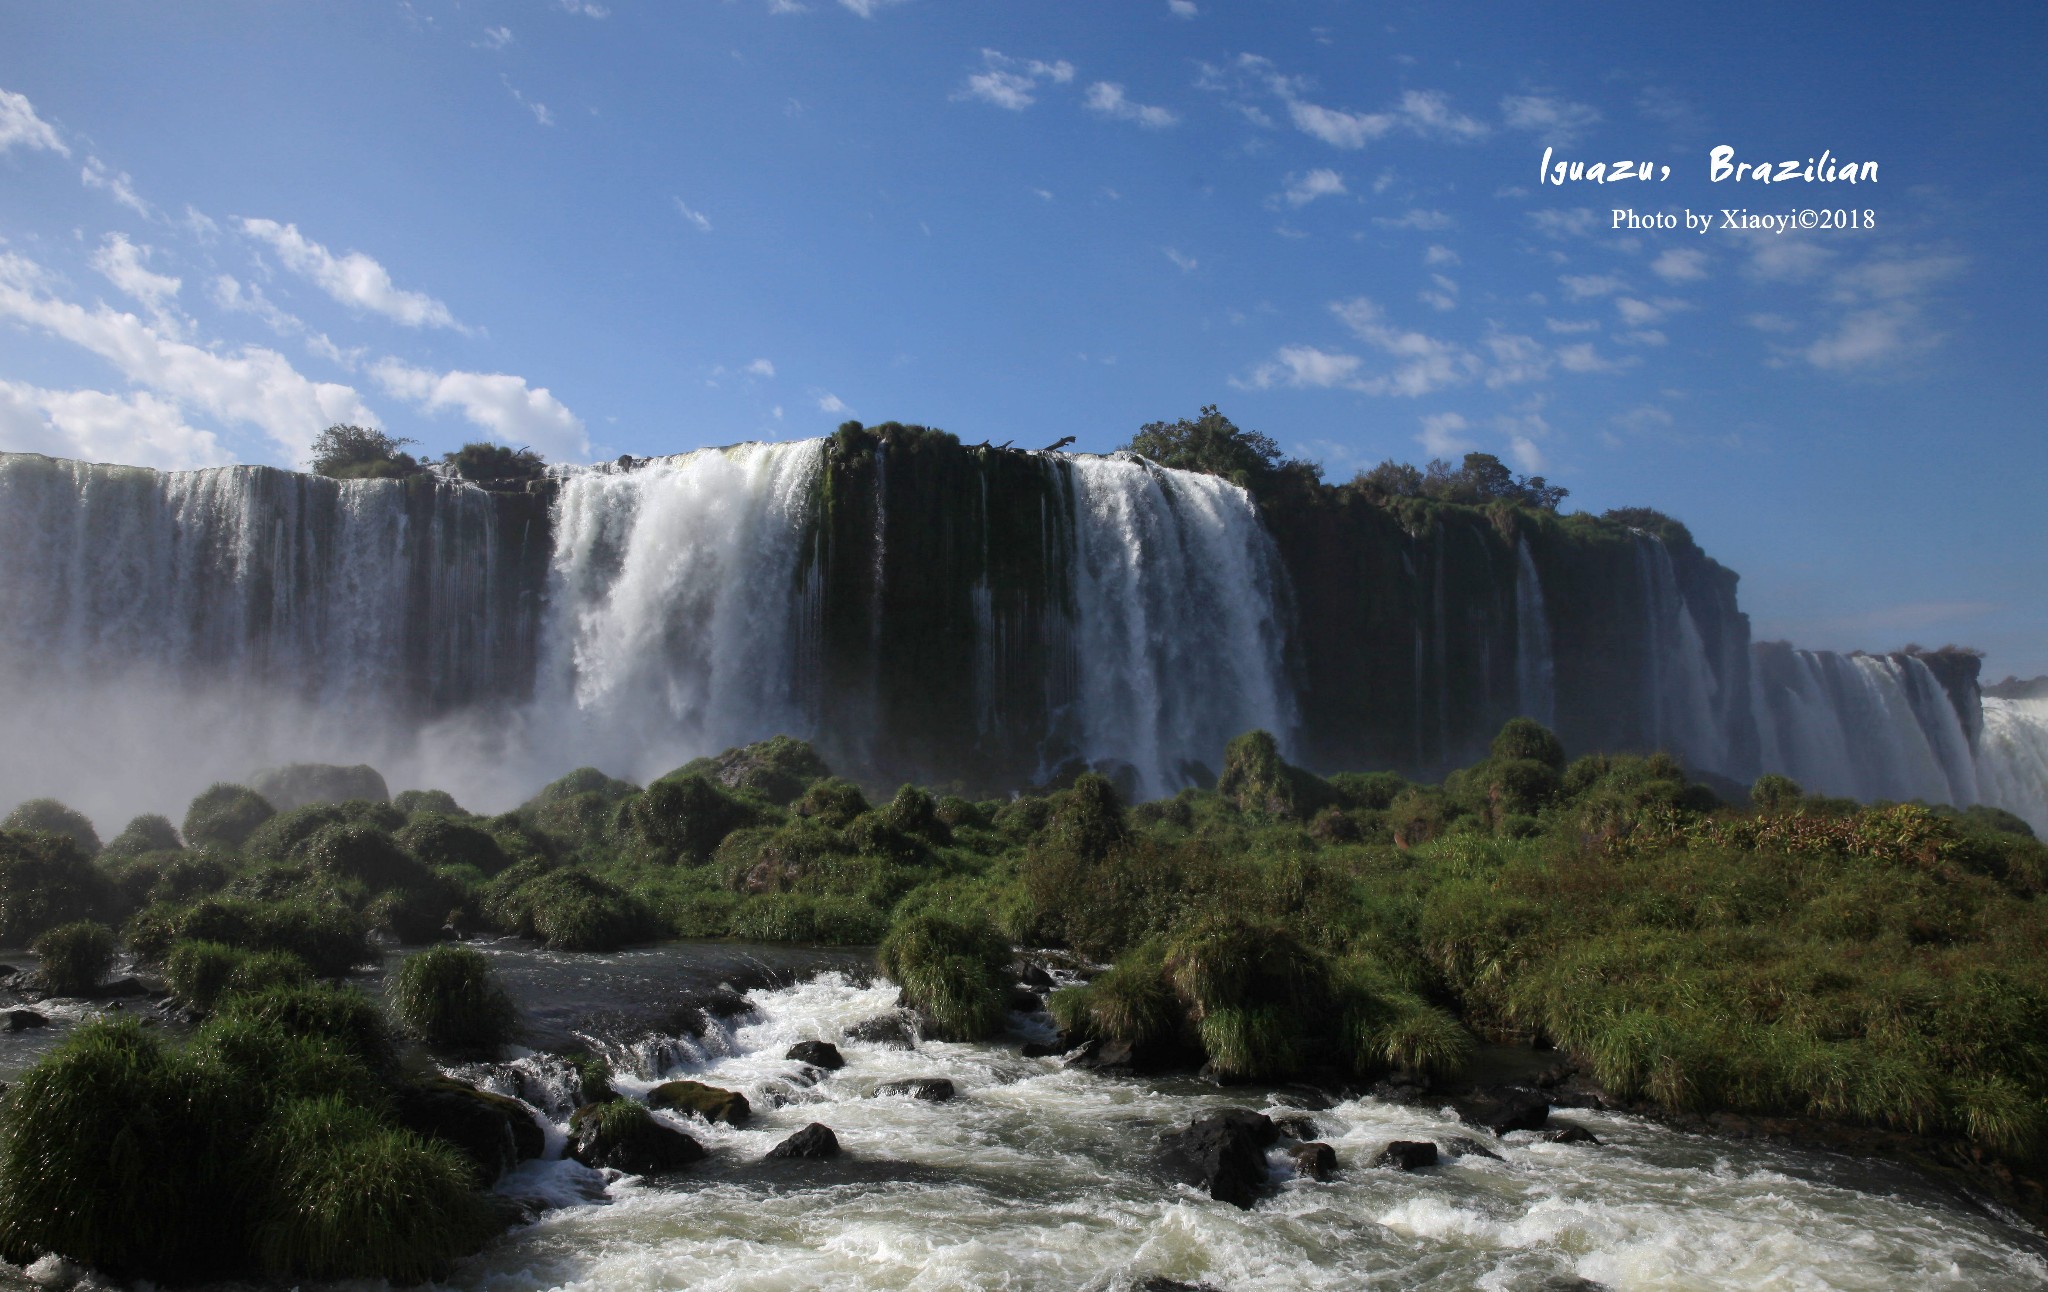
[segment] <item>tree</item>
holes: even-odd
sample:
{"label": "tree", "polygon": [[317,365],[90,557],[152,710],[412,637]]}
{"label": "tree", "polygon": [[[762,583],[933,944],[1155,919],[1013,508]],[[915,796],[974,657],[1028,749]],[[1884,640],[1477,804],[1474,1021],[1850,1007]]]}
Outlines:
{"label": "tree", "polygon": [[1238,428],[1213,405],[1202,406],[1197,419],[1146,423],[1124,448],[1168,467],[1206,473],[1228,479],[1264,499],[1288,481],[1313,484],[1320,480],[1321,467],[1309,461],[1282,458],[1278,444],[1267,435]]}
{"label": "tree", "polygon": [[474,481],[521,481],[536,478],[544,474],[545,464],[540,455],[529,448],[515,448],[490,442],[473,442],[465,444],[460,450],[444,454],[444,462],[463,478]]}
{"label": "tree", "polygon": [[321,431],[314,438],[310,466],[315,473],[338,479],[397,478],[418,472],[423,466],[401,447],[416,442],[408,438],[394,437],[378,429],[348,424],[335,424]]}
{"label": "tree", "polygon": [[1478,506],[1497,501],[1554,512],[1569,492],[1565,487],[1549,485],[1543,477],[1518,477],[1494,455],[1476,452],[1466,454],[1461,465],[1455,468],[1441,459],[1432,460],[1422,469],[1388,460],[1354,478],[1353,487],[1372,500],[1383,503],[1394,498],[1427,498],[1441,502]]}

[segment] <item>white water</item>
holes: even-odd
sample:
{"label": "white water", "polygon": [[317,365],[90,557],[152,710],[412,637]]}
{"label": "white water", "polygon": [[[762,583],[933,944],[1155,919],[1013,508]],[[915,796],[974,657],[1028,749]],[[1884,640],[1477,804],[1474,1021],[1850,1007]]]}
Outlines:
{"label": "white water", "polygon": [[2039,837],[2048,838],[2048,698],[2012,699],[1985,697],[1983,703],[1984,728],[1979,740],[1976,764],[1979,785],[1984,801],[2004,808],[2026,819]]}
{"label": "white water", "polygon": [[1552,727],[1555,723],[1555,691],[1553,643],[1540,580],[1527,540],[1518,538],[1515,591],[1517,703],[1520,714]]}
{"label": "white water", "polygon": [[1792,676],[1783,690],[1757,683],[1754,708],[1760,736],[1762,770],[1787,774],[1810,792],[1864,799],[1920,800],[1965,805],[1979,801],[1977,774],[1967,736],[1954,709],[1928,666],[1916,657],[1900,655],[1870,656],[1794,651]]}
{"label": "white water", "polygon": [[1716,676],[1694,616],[1679,585],[1667,545],[1649,535],[1637,535],[1637,563],[1647,615],[1645,640],[1649,658],[1647,707],[1652,719],[1652,744],[1681,756],[1695,767],[1721,771],[1729,766],[1729,735],[1719,720],[1717,699],[1722,684]]}
{"label": "white water", "polygon": [[[500,1186],[502,1192],[569,1203],[459,1265],[449,1285],[484,1292],[536,1289],[1120,1289],[1157,1275],[1228,1289],[1539,1289],[1550,1279],[1586,1278],[1612,1289],[2021,1289],[2048,1281],[2038,1239],[1888,1173],[1840,1159],[1683,1136],[1625,1116],[1561,1111],[1555,1120],[1592,1129],[1602,1146],[1553,1146],[1522,1132],[1491,1144],[1505,1160],[1466,1156],[1411,1175],[1364,1166],[1387,1141],[1472,1135],[1442,1112],[1361,1098],[1312,1115],[1341,1168],[1331,1183],[1294,1178],[1276,1149],[1273,1194],[1247,1212],[1154,1177],[1149,1164],[1160,1134],[1211,1108],[1241,1103],[1279,1113],[1291,1111],[1259,1091],[1220,1092],[1192,1083],[1102,1078],[998,1045],[926,1044],[910,1052],[845,1041],[845,1029],[894,1005],[894,986],[863,987],[830,973],[785,990],[755,993],[759,1013],[696,1049],[673,1071],[747,1094],[756,1114],[744,1130],[671,1118],[710,1149],[710,1159],[663,1181],[613,1180],[607,1205],[583,1205],[603,1179],[568,1162],[531,1163]],[[755,1164],[771,1145],[813,1120],[833,1128],[847,1156],[832,1163]],[[801,1038],[839,1043],[848,1066],[811,1084],[782,1053]],[[948,1076],[961,1093],[945,1105],[872,1094],[882,1080]],[[641,1077],[619,1082],[636,1095],[652,1083]]]}
{"label": "white water", "polygon": [[1076,499],[1075,647],[1084,756],[1126,762],[1136,767],[1145,797],[1169,793],[1188,783],[1181,763],[1196,759],[1216,768],[1226,741],[1256,727],[1289,742],[1296,723],[1282,665],[1284,633],[1279,611],[1284,579],[1276,550],[1246,492],[1213,476],[1163,470],[1130,454],[1106,458],[1082,456],[1069,459]]}

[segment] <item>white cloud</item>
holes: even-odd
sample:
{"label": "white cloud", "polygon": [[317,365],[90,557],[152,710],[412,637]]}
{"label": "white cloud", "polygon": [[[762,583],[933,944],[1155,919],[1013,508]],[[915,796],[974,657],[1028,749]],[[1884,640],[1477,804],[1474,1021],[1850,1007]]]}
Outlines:
{"label": "white cloud", "polygon": [[1651,264],[1651,270],[1668,281],[1676,282],[1697,281],[1706,278],[1706,257],[1703,251],[1687,248],[1673,248],[1659,255]]}
{"label": "white cloud", "polygon": [[1423,429],[1417,440],[1432,458],[1445,458],[1463,454],[1475,446],[1460,433],[1470,429],[1470,423],[1459,413],[1447,412],[1424,416],[1421,420]]}
{"label": "white cloud", "polygon": [[113,172],[95,156],[89,156],[81,174],[81,181],[86,187],[106,190],[116,201],[146,218],[153,217],[154,211],[148,202],[140,197],[133,187],[131,177],[125,172]]}
{"label": "white cloud", "polygon": [[1431,275],[1432,286],[1424,289],[1419,293],[1419,300],[1440,311],[1447,312],[1456,308],[1458,289],[1457,283],[1441,273]]}
{"label": "white cloud", "polygon": [[775,368],[772,362],[766,358],[758,358],[747,365],[743,370],[747,374],[760,377],[771,378],[775,375]]}
{"label": "white cloud", "polygon": [[1625,281],[1613,275],[1564,275],[1559,280],[1564,286],[1570,299],[1580,300],[1609,295],[1627,289]]}
{"label": "white cloud", "polygon": [[1489,389],[1501,389],[1513,385],[1548,380],[1552,361],[1548,351],[1531,336],[1494,331],[1484,341],[1493,362],[1486,372],[1485,383]]}
{"label": "white cloud", "polygon": [[1462,263],[1459,256],[1453,249],[1440,245],[1431,245],[1425,252],[1424,263],[1431,266],[1444,265],[1456,265]]}
{"label": "white cloud", "polygon": [[1084,105],[1089,109],[1112,119],[1133,121],[1146,129],[1165,129],[1178,123],[1178,115],[1165,107],[1141,104],[1128,99],[1121,85],[1109,82],[1097,82],[1090,86],[1084,100]]}
{"label": "white cloud", "polygon": [[230,312],[245,313],[255,316],[281,335],[294,335],[304,330],[304,323],[269,300],[258,283],[243,284],[230,275],[217,275],[211,284],[210,295],[217,306]]}
{"label": "white cloud", "polygon": [[212,432],[188,426],[176,405],[144,391],[124,396],[93,390],[56,391],[0,379],[0,450],[41,453],[58,457],[176,470],[224,464],[232,460]]}
{"label": "white cloud", "polygon": [[240,228],[248,236],[269,246],[287,268],[312,282],[339,303],[352,308],[376,313],[408,327],[432,326],[465,331],[443,303],[425,294],[397,288],[387,270],[372,257],[355,250],[337,258],[328,248],[303,236],[293,224],[279,224],[271,219],[242,219]]}
{"label": "white cloud", "polygon": [[1617,296],[1614,302],[1617,310],[1625,324],[1632,327],[1642,327],[1660,321],[1666,312],[1662,306],[1627,296]]}
{"label": "white cloud", "polygon": [[1300,208],[1320,197],[1346,195],[1347,189],[1344,180],[1338,172],[1325,168],[1317,168],[1299,176],[1291,174],[1287,177],[1283,198],[1291,206]]}
{"label": "white cloud", "polygon": [[1405,229],[1419,231],[1440,231],[1454,227],[1456,223],[1454,218],[1442,211],[1423,209],[1413,209],[1398,217],[1374,217],[1374,223],[1379,226],[1392,229]]}
{"label": "white cloud", "polygon": [[1779,313],[1755,313],[1745,318],[1748,325],[1758,330],[1773,333],[1789,333],[1797,330],[1799,324],[1794,320]]}
{"label": "white cloud", "polygon": [[1550,332],[1557,334],[1576,334],[1597,331],[1603,326],[1600,322],[1594,319],[1570,321],[1546,318],[1545,325]]}
{"label": "white cloud", "polygon": [[1596,217],[1590,208],[1537,209],[1528,213],[1532,223],[1546,236],[1559,239],[1575,236],[1587,236],[1594,230]]}
{"label": "white cloud", "polygon": [[67,158],[72,154],[55,129],[37,115],[29,99],[18,93],[0,89],[0,154],[18,145],[29,149],[53,151]]}
{"label": "white cloud", "polygon": [[0,252],[0,317],[10,317],[44,330],[108,360],[131,382],[225,421],[254,424],[297,461],[320,428],[339,422],[376,425],[380,422],[351,387],[313,381],[302,376],[279,353],[251,345],[234,352],[215,352],[173,339],[133,315],[101,305],[91,310],[40,291],[45,276],[37,265],[17,255]]}
{"label": "white cloud", "polygon": [[1394,108],[1376,114],[1326,107],[1300,98],[1304,85],[1300,79],[1276,75],[1268,77],[1268,86],[1287,104],[1291,118],[1297,129],[1341,149],[1355,150],[1398,129],[1426,138],[1467,141],[1485,137],[1491,132],[1488,125],[1451,108],[1448,97],[1439,91],[1406,90]]}
{"label": "white cloud", "polygon": [[1638,363],[1638,359],[1632,357],[1620,360],[1609,360],[1598,354],[1591,342],[1584,342],[1560,347],[1557,352],[1557,361],[1565,371],[1582,374],[1599,374],[1619,372]]}
{"label": "white cloud", "polygon": [[1022,111],[1035,102],[1035,92],[1042,84],[1065,84],[1073,79],[1075,70],[1072,64],[1064,60],[1049,63],[1038,60],[1022,60],[1009,57],[993,49],[983,48],[983,70],[970,75],[964,84],[952,97],[957,100],[976,99],[1013,111]]}
{"label": "white cloud", "polygon": [[557,0],[557,8],[569,14],[596,19],[608,18],[610,12],[607,7],[588,0]]}
{"label": "white cloud", "polygon": [[1046,202],[1051,202],[1055,200],[1055,195],[1049,190],[1042,188],[1035,187],[1030,190],[1035,196]]}
{"label": "white cloud", "polygon": [[1910,304],[1894,303],[1849,312],[1825,335],[1803,350],[1803,355],[1814,367],[1837,372],[1871,369],[1909,354],[1931,348],[1939,340],[1920,329],[1916,310]]}
{"label": "white cloud", "polygon": [[1490,128],[1480,121],[1451,109],[1447,96],[1440,92],[1410,90],[1403,93],[1399,109],[1399,115],[1403,125],[1413,132],[1426,137],[1466,140],[1482,138],[1491,133]]}
{"label": "white cloud", "polygon": [[679,197],[672,197],[672,201],[677,210],[689,223],[701,232],[710,232],[713,227],[712,222],[702,213],[690,207]]}
{"label": "white cloud", "polygon": [[877,11],[903,2],[903,0],[838,0],[843,7],[865,19],[871,19]]}
{"label": "white cloud", "polygon": [[531,387],[519,375],[453,370],[438,374],[388,357],[372,366],[371,373],[389,393],[433,412],[454,407],[471,423],[489,431],[501,442],[532,448],[555,461],[579,461],[589,457],[590,443],[583,423],[545,388]]}
{"label": "white cloud", "polygon": [[1519,96],[1505,96],[1499,104],[1506,124],[1511,128],[1536,134],[1541,142],[1561,147],[1570,146],[1601,119],[1600,113],[1591,106],[1548,95],[1534,94]]}
{"label": "white cloud", "polygon": [[1187,255],[1172,247],[1162,247],[1162,253],[1175,265],[1184,272],[1191,272],[1199,266],[1196,258]]}
{"label": "white cloud", "polygon": [[1466,381],[1482,367],[1477,356],[1460,346],[1413,331],[1404,331],[1388,323],[1378,305],[1366,296],[1331,303],[1331,311],[1353,333],[1398,361],[1393,372],[1358,383],[1356,388],[1370,394],[1415,397]]}
{"label": "white cloud", "polygon": [[503,49],[514,41],[514,35],[509,28],[502,26],[484,28],[482,39],[476,43],[476,47],[494,51]]}
{"label": "white cloud", "polygon": [[91,258],[92,266],[118,288],[153,311],[161,310],[166,302],[177,295],[182,285],[180,278],[154,273],[144,264],[154,249],[131,243],[123,233],[108,233]]}
{"label": "white cloud", "polygon": [[837,415],[851,412],[851,408],[835,395],[828,392],[817,399],[817,406],[820,411],[828,414]]}
{"label": "white cloud", "polygon": [[1195,0],[1168,0],[1168,8],[1173,15],[1183,19],[1193,19],[1198,15],[1198,9]]}
{"label": "white cloud", "polygon": [[1277,351],[1274,360],[1255,369],[1248,383],[1237,383],[1250,388],[1265,389],[1277,385],[1324,388],[1338,386],[1353,387],[1363,359],[1354,355],[1324,351],[1313,346],[1300,345],[1283,347]]}
{"label": "white cloud", "polygon": [[515,101],[530,112],[538,124],[545,126],[551,126],[555,124],[554,116],[545,103],[535,100],[530,100],[515,86],[510,82],[509,77],[501,74],[501,82]]}
{"label": "white cloud", "polygon": [[1298,100],[1288,100],[1289,114],[1298,129],[1335,147],[1350,150],[1360,149],[1367,143],[1382,137],[1394,129],[1395,121],[1391,114],[1367,114],[1329,108]]}

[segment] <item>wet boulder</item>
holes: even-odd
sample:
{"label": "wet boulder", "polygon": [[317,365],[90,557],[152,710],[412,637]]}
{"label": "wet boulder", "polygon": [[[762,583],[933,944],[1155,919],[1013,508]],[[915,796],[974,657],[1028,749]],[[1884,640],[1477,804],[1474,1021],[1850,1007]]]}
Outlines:
{"label": "wet boulder", "polygon": [[1583,1144],[1598,1145],[1602,1142],[1591,1132],[1575,1125],[1545,1131],[1540,1138],[1547,1142],[1561,1144]]}
{"label": "wet boulder", "polygon": [[876,1087],[877,1096],[903,1095],[919,1100],[931,1102],[947,1102],[954,1098],[957,1092],[953,1082],[945,1078],[914,1078],[884,1082]]}
{"label": "wet boulder", "polygon": [[785,1058],[828,1071],[836,1071],[844,1066],[845,1060],[836,1046],[828,1042],[812,1040],[800,1042],[792,1046],[786,1054]]}
{"label": "wet boulder", "polygon": [[1274,1118],[1274,1124],[1280,1135],[1306,1143],[1315,1140],[1318,1133],[1318,1127],[1314,1118],[1304,1114],[1293,1114]]}
{"label": "wet boulder", "polygon": [[789,1160],[806,1159],[823,1159],[837,1156],[841,1150],[836,1135],[829,1127],[813,1122],[780,1142],[766,1154],[769,1159]]}
{"label": "wet boulder", "polygon": [[393,1105],[399,1124],[419,1135],[449,1143],[473,1163],[486,1187],[523,1160],[540,1157],[545,1150],[545,1135],[523,1103],[483,1090],[451,1078],[436,1076],[399,1088]]}
{"label": "wet boulder", "polygon": [[1306,1142],[1296,1146],[1290,1153],[1298,1175],[1318,1181],[1328,1181],[1334,1173],[1336,1168],[1336,1156],[1332,1145],[1320,1142]]}
{"label": "wet boulder", "polygon": [[1248,1210],[1270,1179],[1263,1151],[1278,1139],[1278,1130],[1267,1116],[1247,1109],[1226,1109],[1199,1117],[1183,1130],[1168,1133],[1162,1139],[1161,1165],[1170,1178],[1205,1189],[1211,1197]]}
{"label": "wet boulder", "polygon": [[737,1127],[745,1125],[752,1113],[746,1095],[688,1080],[675,1080],[661,1084],[647,1093],[648,1107],[694,1115],[710,1122],[720,1122]]}
{"label": "wet boulder", "polygon": [[6,1013],[6,1031],[15,1032],[46,1027],[50,1024],[48,1017],[36,1011],[25,1009],[11,1009]]}
{"label": "wet boulder", "polygon": [[1454,1159],[1469,1156],[1479,1157],[1498,1161],[1503,1160],[1500,1154],[1492,1149],[1474,1140],[1465,1137],[1451,1136],[1440,1140],[1439,1147],[1442,1154]]}
{"label": "wet boulder", "polygon": [[1391,1141],[1367,1164],[1374,1168],[1389,1168],[1404,1171],[1412,1171],[1437,1164],[1439,1160],[1438,1145],[1429,1141]]}
{"label": "wet boulder", "polygon": [[848,1041],[870,1043],[898,1049],[916,1049],[915,1029],[907,1015],[899,1012],[880,1016],[849,1027],[844,1035]]}
{"label": "wet boulder", "polygon": [[677,1170],[706,1156],[702,1145],[690,1136],[661,1122],[640,1105],[626,1099],[586,1106],[572,1116],[567,1155],[586,1166],[601,1169],[608,1168],[635,1175],[655,1175]]}
{"label": "wet boulder", "polygon": [[1516,1087],[1494,1087],[1461,1102],[1457,1107],[1459,1118],[1468,1125],[1490,1130],[1499,1137],[1514,1131],[1541,1129],[1547,1120],[1551,1102],[1547,1095]]}

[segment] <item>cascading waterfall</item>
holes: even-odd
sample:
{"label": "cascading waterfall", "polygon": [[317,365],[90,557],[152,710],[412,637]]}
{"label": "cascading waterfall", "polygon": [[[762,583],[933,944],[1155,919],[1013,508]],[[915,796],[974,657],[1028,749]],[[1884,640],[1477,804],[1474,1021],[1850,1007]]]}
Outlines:
{"label": "cascading waterfall", "polygon": [[1787,774],[1809,791],[1846,797],[1967,804],[1979,801],[1976,766],[1961,720],[1928,666],[1914,655],[1843,655],[1765,646],[1757,648],[1758,675],[1753,698],[1762,747],[1762,770]]}
{"label": "cascading waterfall", "polygon": [[1517,541],[1517,566],[1515,586],[1517,704],[1521,714],[1550,727],[1555,721],[1555,667],[1550,625],[1546,614],[1540,578],[1526,538]]}
{"label": "cascading waterfall", "polygon": [[2027,820],[2039,837],[2048,838],[2048,696],[2013,698],[1986,696],[1982,700],[1983,724],[1976,756],[1978,786],[1984,802],[2004,808]]}
{"label": "cascading waterfall", "polygon": [[1227,740],[1257,726],[1288,740],[1296,723],[1282,665],[1284,574],[1248,493],[1213,476],[1166,471],[1131,455],[1066,459],[1074,490],[1077,533],[1074,618],[1083,754],[1088,760],[1124,762],[1136,768],[1142,793],[1161,795],[1190,782],[1190,764],[1217,758]]}
{"label": "cascading waterfall", "polygon": [[1729,767],[1729,738],[1717,716],[1716,695],[1719,685],[1694,616],[1679,586],[1669,549],[1661,539],[1638,534],[1636,556],[1646,615],[1644,639],[1648,652],[1646,709],[1652,720],[1652,744],[1679,754],[1695,767],[1719,772]]}

